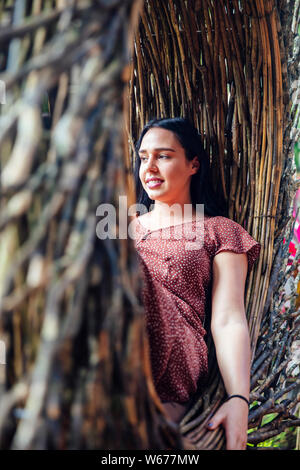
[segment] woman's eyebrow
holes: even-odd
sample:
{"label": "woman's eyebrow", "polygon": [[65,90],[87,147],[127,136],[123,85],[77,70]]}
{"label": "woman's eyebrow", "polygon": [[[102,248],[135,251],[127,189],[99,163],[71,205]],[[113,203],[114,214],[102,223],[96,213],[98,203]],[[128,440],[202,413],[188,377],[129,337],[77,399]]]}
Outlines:
{"label": "woman's eyebrow", "polygon": [[[171,148],[155,148],[152,150],[157,151],[168,151],[175,152],[175,150]],[[141,149],[140,148],[139,153],[147,153],[147,150],[145,149]]]}

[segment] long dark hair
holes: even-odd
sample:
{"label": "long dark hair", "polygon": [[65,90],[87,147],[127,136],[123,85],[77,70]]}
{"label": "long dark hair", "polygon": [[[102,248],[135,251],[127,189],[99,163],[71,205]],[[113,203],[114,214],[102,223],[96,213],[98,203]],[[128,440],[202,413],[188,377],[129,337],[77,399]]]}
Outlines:
{"label": "long dark hair", "polygon": [[142,204],[147,207],[148,211],[153,202],[148,196],[141,183],[139,176],[140,163],[139,152],[142,140],[147,131],[153,128],[162,128],[170,131],[174,133],[185,151],[186,158],[191,161],[196,155],[200,163],[200,168],[196,174],[192,175],[190,188],[191,200],[193,205],[200,204],[204,204],[204,214],[212,216],[227,215],[227,211],[225,206],[225,202],[218,202],[217,197],[212,185],[210,168],[209,163],[209,158],[203,146],[201,137],[196,128],[192,125],[190,121],[184,118],[175,117],[177,118],[157,118],[152,120],[145,125],[135,146],[136,156],[135,155],[134,174],[136,190],[137,203]]}

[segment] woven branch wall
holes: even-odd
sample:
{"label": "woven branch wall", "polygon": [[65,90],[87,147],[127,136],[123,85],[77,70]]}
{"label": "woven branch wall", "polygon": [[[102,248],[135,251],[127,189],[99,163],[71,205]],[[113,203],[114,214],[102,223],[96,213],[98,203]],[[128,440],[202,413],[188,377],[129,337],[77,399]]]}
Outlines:
{"label": "woven branch wall", "polygon": [[[282,354],[282,334],[276,335],[276,328],[285,325],[293,331],[288,338],[290,346],[297,335],[293,309],[288,323],[284,323],[280,315],[280,302],[276,304],[276,286],[280,291],[278,281],[283,279],[288,256],[287,244],[283,245],[283,237],[289,239],[292,225],[291,208],[296,189],[294,177],[292,125],[296,126],[294,117],[297,104],[292,105],[290,97],[295,71],[292,66],[295,62],[293,43],[299,18],[299,4],[292,2],[261,1],[196,0],[187,2],[183,0],[146,0],[136,39],[129,93],[128,126],[131,149],[143,125],[150,119],[156,117],[179,116],[188,117],[196,126],[201,134],[211,161],[211,169],[216,190],[227,202],[228,216],[244,226],[263,246],[259,261],[247,280],[246,291],[246,305],[253,352],[252,399],[259,399],[250,416],[250,427],[254,428],[261,423],[263,405],[268,401],[267,392],[269,381],[259,387],[260,393],[253,393],[258,381],[269,374],[281,384],[286,383],[284,374],[279,378],[278,364],[290,354]],[[213,438],[205,433],[203,425],[208,414],[200,397],[199,407],[203,406],[203,417],[192,420],[192,414],[182,421],[182,432],[187,432],[201,448],[221,447],[223,442],[220,433]],[[212,373],[213,379],[207,392],[213,402],[209,410],[214,409],[223,392],[222,385],[217,388],[218,378]],[[255,443],[274,432],[278,423],[249,435],[249,441]],[[265,408],[266,413],[277,408],[273,397]],[[299,381],[292,379],[294,389],[299,386]],[[294,406],[297,401],[294,394],[291,402]],[[272,358],[277,367],[271,368]]]}
{"label": "woven branch wall", "polygon": [[[128,240],[102,240],[96,237],[96,209],[101,202],[116,204],[132,179],[124,167],[130,165],[130,154],[122,143],[122,103],[126,106],[125,118],[131,144],[146,120],[156,114],[186,114],[194,120],[201,132],[210,155],[216,186],[228,201],[229,215],[244,225],[263,245],[262,257],[248,284],[247,296],[252,342],[254,351],[252,397],[257,403],[251,411],[252,442],[257,442],[288,425],[297,425],[293,412],[298,397],[285,395],[288,388],[293,393],[297,384],[287,365],[297,317],[288,311],[285,317],[278,315],[277,300],[287,256],[287,245],[282,245],[283,236],[288,240],[291,232],[290,205],[294,192],[290,130],[295,124],[298,107],[290,108],[289,93],[296,71],[298,49],[293,48],[299,2],[218,2],[146,2],[135,44],[132,67],[128,66],[142,0],[28,0],[0,0],[0,87],[5,83],[6,101],[1,103],[0,130],[1,181],[0,196],[0,337],[6,347],[6,366],[0,365],[0,447],[22,449],[61,449],[180,448],[182,444],[179,431],[166,421],[151,380],[142,310],[139,299],[139,281],[135,252]],[[203,423],[222,400],[223,390],[217,370],[213,367],[210,384],[199,399],[197,407],[181,426],[181,434],[192,433],[199,448],[222,448],[225,440],[221,431],[207,435]],[[276,409],[279,417],[269,425],[259,428],[262,415]],[[123,95],[124,85],[129,82],[129,93]],[[128,193],[131,202],[134,197],[132,186]]]}

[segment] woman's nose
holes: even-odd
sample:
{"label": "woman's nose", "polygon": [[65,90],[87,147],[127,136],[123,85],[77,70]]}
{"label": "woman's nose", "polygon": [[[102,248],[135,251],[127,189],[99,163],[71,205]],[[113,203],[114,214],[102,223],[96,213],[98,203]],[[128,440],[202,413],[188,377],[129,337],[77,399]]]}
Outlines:
{"label": "woman's nose", "polygon": [[153,170],[157,169],[156,163],[155,159],[153,155],[149,155],[149,157],[147,163],[147,169],[151,168],[150,169],[152,170],[155,169]]}

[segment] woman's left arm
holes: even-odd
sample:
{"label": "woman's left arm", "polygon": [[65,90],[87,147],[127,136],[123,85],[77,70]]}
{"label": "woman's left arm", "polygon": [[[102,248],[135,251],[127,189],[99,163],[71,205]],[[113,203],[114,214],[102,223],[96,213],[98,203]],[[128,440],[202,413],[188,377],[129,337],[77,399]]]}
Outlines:
{"label": "woman's left arm", "polygon": [[[251,357],[249,333],[244,304],[244,295],[248,264],[246,254],[238,254],[227,251],[223,251],[215,256],[213,262],[212,309],[211,329],[216,351],[217,359],[221,375],[228,395],[239,394],[249,399],[250,385],[250,361]],[[248,404],[240,398],[232,398],[221,406],[209,422],[208,429],[212,430],[221,425],[226,429],[226,450],[245,450],[247,441],[248,417]]]}

